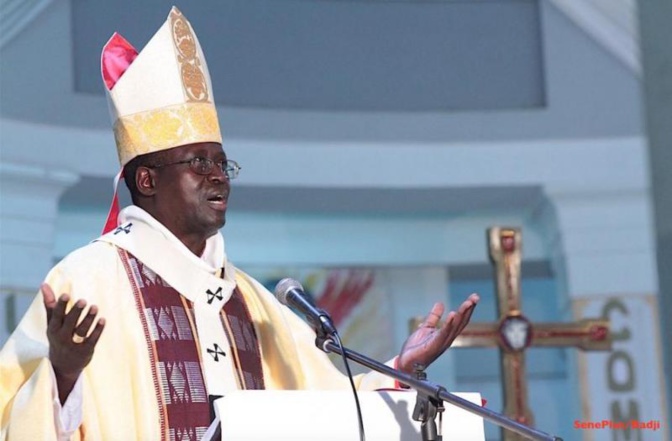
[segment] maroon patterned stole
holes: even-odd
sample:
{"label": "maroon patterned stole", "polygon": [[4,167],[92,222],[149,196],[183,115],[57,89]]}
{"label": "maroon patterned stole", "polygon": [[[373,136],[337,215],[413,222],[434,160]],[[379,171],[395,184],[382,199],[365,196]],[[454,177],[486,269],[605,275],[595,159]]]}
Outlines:
{"label": "maroon patterned stole", "polygon": [[258,337],[243,297],[237,286],[231,297],[224,307],[221,315],[223,324],[228,338],[232,345],[231,351],[233,355],[239,382],[241,389],[254,390],[265,389],[261,359],[261,354]]}
{"label": "maroon patterned stole", "polygon": [[[204,380],[192,303],[170,286],[159,276],[128,252],[119,249],[119,253],[133,289],[137,307],[141,320],[149,353],[160,419],[159,423],[163,440],[185,440],[196,441],[201,439],[211,422],[210,403]],[[237,288],[223,309],[221,316],[223,325],[231,344],[228,352],[232,355],[241,389],[264,389],[260,349],[255,329],[243,298]]]}

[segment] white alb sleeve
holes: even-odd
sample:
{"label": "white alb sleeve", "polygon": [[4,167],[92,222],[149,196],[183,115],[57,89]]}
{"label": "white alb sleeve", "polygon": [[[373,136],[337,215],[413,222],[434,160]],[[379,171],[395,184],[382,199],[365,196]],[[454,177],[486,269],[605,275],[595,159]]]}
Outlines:
{"label": "white alb sleeve", "polygon": [[68,397],[62,406],[60,402],[55,374],[52,366],[51,373],[53,388],[53,407],[58,441],[68,441],[81,424],[83,417],[82,405],[83,401],[83,390],[82,375],[80,375]]}

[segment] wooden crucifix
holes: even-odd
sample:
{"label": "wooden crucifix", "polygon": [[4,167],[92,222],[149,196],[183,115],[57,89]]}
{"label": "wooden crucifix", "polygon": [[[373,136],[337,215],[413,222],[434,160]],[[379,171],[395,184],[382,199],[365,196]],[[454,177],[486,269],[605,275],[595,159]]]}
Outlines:
{"label": "wooden crucifix", "polygon": [[[608,320],[586,319],[571,323],[533,323],[523,315],[521,305],[521,229],[493,227],[488,230],[490,257],[495,267],[495,275],[499,321],[492,323],[470,323],[454,342],[452,347],[464,348],[485,347],[499,347],[501,356],[501,368],[503,383],[503,398],[505,405],[504,414],[521,423],[532,426],[535,421],[527,403],[527,392],[525,358],[525,352],[528,347],[576,347],[583,350],[611,350],[611,338]],[[516,441],[524,439],[515,433],[503,430],[502,438],[506,441]],[[415,318],[411,320],[410,328],[414,330],[423,319]]]}

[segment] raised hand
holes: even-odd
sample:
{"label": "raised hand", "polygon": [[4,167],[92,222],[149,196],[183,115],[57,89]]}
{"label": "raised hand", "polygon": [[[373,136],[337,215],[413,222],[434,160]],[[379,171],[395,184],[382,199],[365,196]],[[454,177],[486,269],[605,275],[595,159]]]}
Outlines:
{"label": "raised hand", "polygon": [[429,314],[414,333],[407,339],[403,346],[398,359],[398,369],[407,373],[412,373],[414,369],[414,364],[418,363],[426,367],[447,350],[455,339],[467,325],[479,299],[478,294],[471,294],[460,306],[458,310],[449,312],[443,325],[439,329],[437,326],[445,309],[443,303],[435,303]]}
{"label": "raised hand", "polygon": [[64,403],[82,372],[92,358],[95,346],[103,330],[105,322],[104,318],[99,319],[93,330],[89,333],[99,310],[94,304],[90,307],[85,317],[78,323],[83,310],[86,306],[86,300],[79,299],[67,313],[66,307],[70,297],[66,294],[62,294],[58,300],[50,286],[44,282],[41,287],[47,318],[47,336],[49,343],[49,357],[56,376],[60,402]]}

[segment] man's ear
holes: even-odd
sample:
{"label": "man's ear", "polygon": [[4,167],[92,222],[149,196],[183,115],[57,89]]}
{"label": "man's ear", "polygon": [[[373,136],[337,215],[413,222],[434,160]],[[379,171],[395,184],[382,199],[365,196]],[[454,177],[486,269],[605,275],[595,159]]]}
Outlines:
{"label": "man's ear", "polygon": [[136,180],[136,186],[140,194],[146,197],[152,197],[156,192],[156,177],[155,170],[143,166],[139,166],[136,171],[135,182]]}

